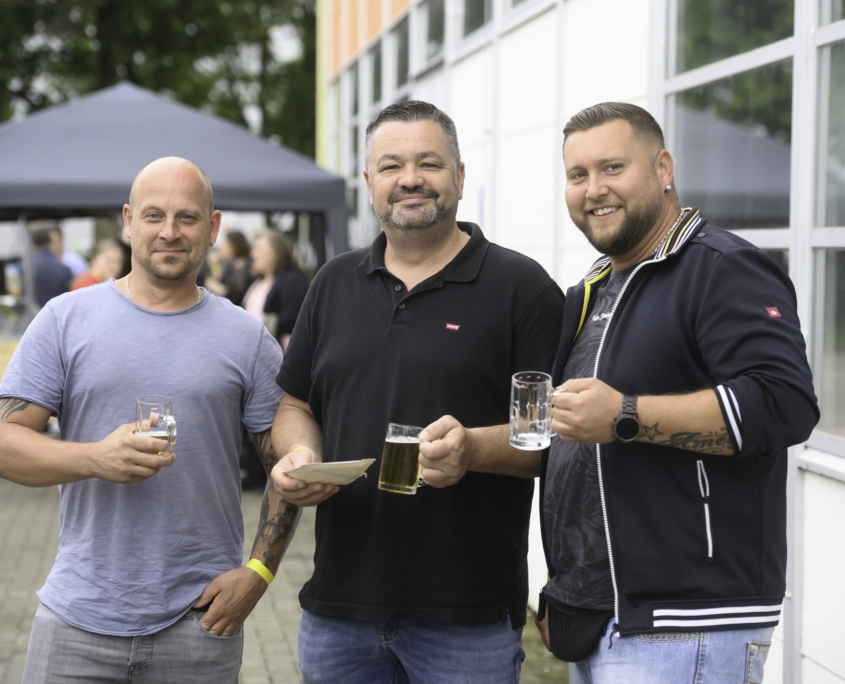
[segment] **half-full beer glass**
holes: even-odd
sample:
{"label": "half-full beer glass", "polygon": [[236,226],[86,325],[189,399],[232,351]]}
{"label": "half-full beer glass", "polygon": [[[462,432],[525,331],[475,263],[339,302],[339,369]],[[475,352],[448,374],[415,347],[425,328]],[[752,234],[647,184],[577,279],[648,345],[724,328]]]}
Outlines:
{"label": "half-full beer glass", "polygon": [[551,377],[545,373],[533,371],[515,373],[512,379],[512,388],[510,414],[510,444],[518,449],[527,450],[540,450],[549,446],[551,438],[551,400],[553,396]]}
{"label": "half-full beer glass", "polygon": [[380,471],[378,488],[385,491],[414,495],[418,487],[425,483],[420,477],[419,448],[420,444],[419,437],[422,428],[411,426],[390,423],[387,430]]}
{"label": "half-full beer glass", "polygon": [[176,439],[176,422],[172,412],[172,402],[169,397],[161,395],[142,395],[136,399],[136,418],[135,422],[136,434],[155,438],[167,443],[162,445],[161,451],[172,452]]}

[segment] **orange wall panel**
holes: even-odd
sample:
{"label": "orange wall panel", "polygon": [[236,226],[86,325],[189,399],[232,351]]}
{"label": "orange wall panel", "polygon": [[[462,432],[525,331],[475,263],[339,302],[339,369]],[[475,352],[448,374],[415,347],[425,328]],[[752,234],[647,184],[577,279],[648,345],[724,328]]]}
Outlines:
{"label": "orange wall panel", "polygon": [[400,14],[410,6],[410,0],[390,0],[390,19],[393,20]]}
{"label": "orange wall panel", "polygon": [[367,0],[366,36],[367,44],[379,35],[382,29],[383,24],[382,11],[382,0]]}
{"label": "orange wall panel", "polygon": [[359,19],[360,13],[359,0],[348,0],[348,13],[347,17],[348,25],[348,36],[346,54],[345,56],[347,60],[354,59],[359,50]]}

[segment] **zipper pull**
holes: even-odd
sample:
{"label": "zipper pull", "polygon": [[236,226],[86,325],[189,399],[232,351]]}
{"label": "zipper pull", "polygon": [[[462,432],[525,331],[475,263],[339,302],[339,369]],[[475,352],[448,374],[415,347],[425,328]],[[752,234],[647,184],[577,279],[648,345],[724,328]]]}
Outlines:
{"label": "zipper pull", "polygon": [[618,638],[620,638],[618,625],[619,624],[615,623],[612,625],[612,629],[609,642],[609,648],[608,650],[612,649],[614,635],[617,635]]}

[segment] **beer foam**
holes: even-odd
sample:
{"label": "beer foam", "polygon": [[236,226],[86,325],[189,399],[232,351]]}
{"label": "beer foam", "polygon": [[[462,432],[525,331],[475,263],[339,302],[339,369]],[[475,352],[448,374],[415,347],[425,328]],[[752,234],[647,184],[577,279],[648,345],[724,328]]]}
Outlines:
{"label": "beer foam", "polygon": [[386,439],[386,443],[401,444],[412,444],[419,443],[419,437],[393,437]]}

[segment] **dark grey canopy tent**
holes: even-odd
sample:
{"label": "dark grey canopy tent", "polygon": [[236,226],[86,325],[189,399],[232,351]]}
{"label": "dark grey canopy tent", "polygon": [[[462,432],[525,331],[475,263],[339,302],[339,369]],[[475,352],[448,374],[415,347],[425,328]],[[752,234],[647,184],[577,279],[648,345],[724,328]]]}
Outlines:
{"label": "dark grey canopy tent", "polygon": [[114,214],[127,202],[132,180],[143,165],[157,158],[170,155],[183,157],[196,163],[205,171],[214,187],[216,209],[245,211],[291,211],[311,214],[310,234],[320,262],[348,248],[344,180],[323,170],[306,157],[253,136],[237,126],[128,83],[121,83],[70,103],[49,108],[21,120],[0,125],[0,220]]}

